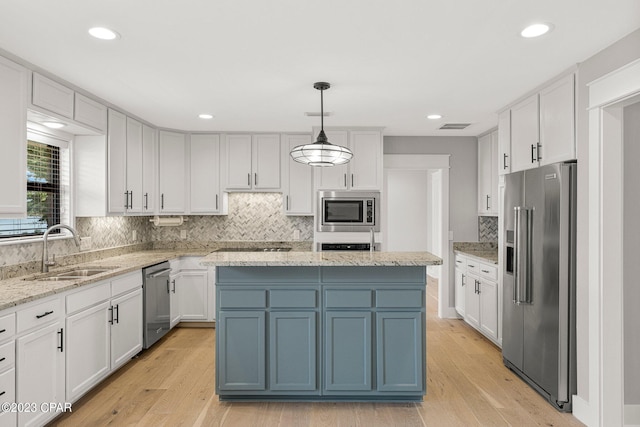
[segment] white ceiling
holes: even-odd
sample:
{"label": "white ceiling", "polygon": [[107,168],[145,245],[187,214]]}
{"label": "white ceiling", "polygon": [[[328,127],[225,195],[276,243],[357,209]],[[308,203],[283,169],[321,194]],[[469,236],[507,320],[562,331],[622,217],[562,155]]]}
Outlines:
{"label": "white ceiling", "polygon": [[[528,91],[587,58],[640,27],[640,0],[627,0],[355,0],[1,0],[0,5],[0,48],[5,50],[153,124],[168,128],[196,131],[306,131],[319,124],[319,117],[305,117],[304,112],[320,110],[319,92],[312,88],[315,81],[329,81],[333,87],[325,92],[325,110],[334,114],[325,119],[325,126],[385,126],[385,135],[477,135],[497,125],[496,112]],[[537,39],[522,39],[518,32],[534,20],[554,23],[554,31]],[[91,38],[86,29],[97,25],[110,27],[122,34],[120,39],[109,43]],[[469,122],[473,125],[463,131],[444,131],[436,129],[443,123]],[[216,116],[205,122],[196,116],[204,111]],[[442,121],[426,120],[429,113],[442,113]]]}

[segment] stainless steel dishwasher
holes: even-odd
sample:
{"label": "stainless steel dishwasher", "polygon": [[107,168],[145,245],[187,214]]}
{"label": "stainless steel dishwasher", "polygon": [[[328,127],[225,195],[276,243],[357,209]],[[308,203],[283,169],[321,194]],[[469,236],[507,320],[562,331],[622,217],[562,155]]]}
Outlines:
{"label": "stainless steel dishwasher", "polygon": [[144,341],[143,348],[149,348],[167,333],[170,329],[170,272],[171,270],[169,262],[163,262],[143,269],[144,315]]}

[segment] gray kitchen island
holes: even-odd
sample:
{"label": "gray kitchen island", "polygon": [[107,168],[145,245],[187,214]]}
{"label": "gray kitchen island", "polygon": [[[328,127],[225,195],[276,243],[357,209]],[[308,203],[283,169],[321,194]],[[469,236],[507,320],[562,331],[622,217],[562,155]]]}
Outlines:
{"label": "gray kitchen island", "polygon": [[420,401],[426,392],[425,293],[426,265],[441,265],[441,259],[427,252],[392,253],[388,252],[283,252],[253,253],[215,252],[202,259],[202,265],[216,266],[216,391],[221,400],[353,400]]}

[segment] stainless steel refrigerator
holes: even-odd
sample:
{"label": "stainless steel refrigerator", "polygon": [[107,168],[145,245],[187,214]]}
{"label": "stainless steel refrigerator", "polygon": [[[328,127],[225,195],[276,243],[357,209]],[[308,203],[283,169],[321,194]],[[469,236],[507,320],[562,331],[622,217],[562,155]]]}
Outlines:
{"label": "stainless steel refrigerator", "polygon": [[520,172],[511,173],[505,177],[504,218],[505,255],[503,289],[503,335],[502,350],[504,363],[561,411],[571,411],[572,395],[576,393],[575,314],[575,249],[576,163],[558,163]]}

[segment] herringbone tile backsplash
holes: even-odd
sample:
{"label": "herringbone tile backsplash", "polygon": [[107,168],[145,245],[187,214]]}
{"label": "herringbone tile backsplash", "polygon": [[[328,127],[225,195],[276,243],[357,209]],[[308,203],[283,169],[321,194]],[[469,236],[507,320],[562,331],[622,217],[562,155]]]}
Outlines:
{"label": "herringbone tile backsplash", "polygon": [[498,242],[498,217],[482,216],[478,216],[479,242]]}

